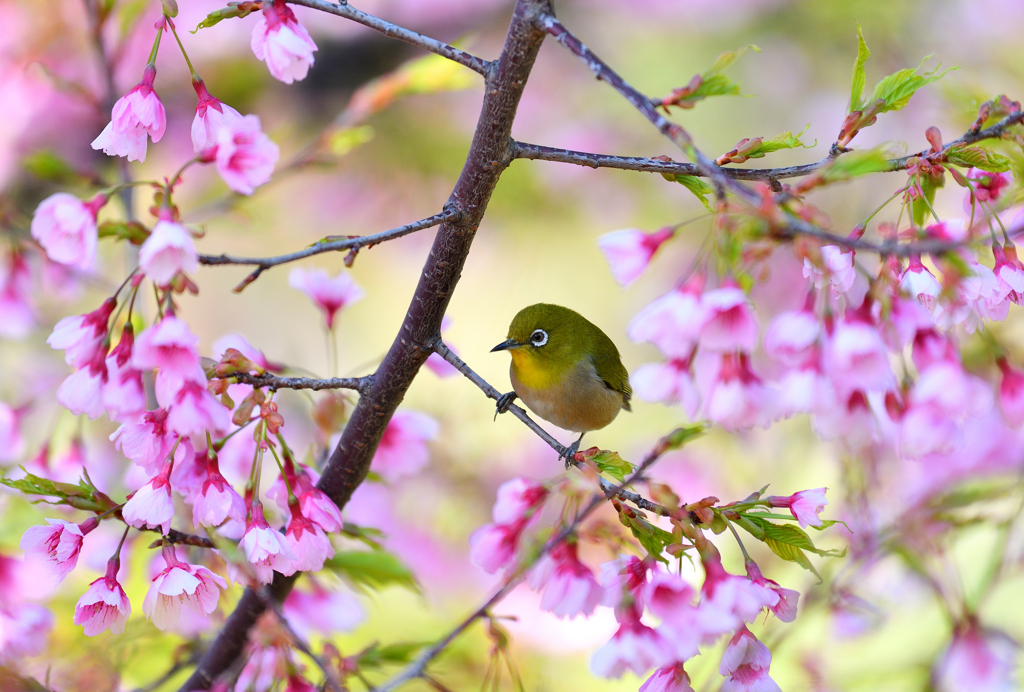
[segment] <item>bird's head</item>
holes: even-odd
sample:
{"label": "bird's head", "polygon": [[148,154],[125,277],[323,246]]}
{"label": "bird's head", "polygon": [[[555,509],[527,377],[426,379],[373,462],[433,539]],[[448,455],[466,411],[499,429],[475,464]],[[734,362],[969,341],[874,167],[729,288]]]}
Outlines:
{"label": "bird's head", "polygon": [[576,312],[560,306],[549,304],[537,304],[522,309],[514,318],[509,328],[507,340],[494,347],[491,352],[508,350],[518,368],[539,368],[552,369],[559,373],[572,366],[584,356],[587,342],[585,331],[589,323]]}

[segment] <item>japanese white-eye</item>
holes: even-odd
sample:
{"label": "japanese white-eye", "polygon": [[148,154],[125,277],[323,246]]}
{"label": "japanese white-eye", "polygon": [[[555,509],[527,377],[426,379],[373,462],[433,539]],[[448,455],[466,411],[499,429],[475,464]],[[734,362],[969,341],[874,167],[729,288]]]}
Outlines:
{"label": "japanese white-eye", "polygon": [[514,391],[503,395],[498,400],[497,411],[502,414],[518,396],[537,415],[561,428],[581,433],[579,438],[564,452],[568,461],[575,455],[584,433],[605,427],[615,419],[621,409],[630,410],[631,389],[627,371],[613,342],[601,329],[573,310],[553,304],[537,304],[522,309],[511,322],[507,340],[494,347],[491,352],[505,350],[511,354],[510,378]]}

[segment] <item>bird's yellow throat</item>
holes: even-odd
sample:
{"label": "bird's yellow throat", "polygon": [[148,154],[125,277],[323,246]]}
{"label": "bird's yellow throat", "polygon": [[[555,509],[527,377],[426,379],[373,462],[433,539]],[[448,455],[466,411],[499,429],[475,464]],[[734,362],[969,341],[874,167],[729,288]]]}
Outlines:
{"label": "bird's yellow throat", "polygon": [[509,351],[511,356],[516,377],[526,386],[535,389],[546,389],[560,382],[564,373],[560,373],[556,367],[538,357],[530,351],[529,347],[513,349]]}

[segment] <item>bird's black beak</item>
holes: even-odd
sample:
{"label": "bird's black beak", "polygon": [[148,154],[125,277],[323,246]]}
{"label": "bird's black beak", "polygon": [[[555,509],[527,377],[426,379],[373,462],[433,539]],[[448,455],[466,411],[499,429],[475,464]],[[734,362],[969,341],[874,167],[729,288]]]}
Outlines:
{"label": "bird's black beak", "polygon": [[513,339],[509,339],[492,348],[491,352],[501,351],[513,349],[518,348],[524,345],[520,343]]}

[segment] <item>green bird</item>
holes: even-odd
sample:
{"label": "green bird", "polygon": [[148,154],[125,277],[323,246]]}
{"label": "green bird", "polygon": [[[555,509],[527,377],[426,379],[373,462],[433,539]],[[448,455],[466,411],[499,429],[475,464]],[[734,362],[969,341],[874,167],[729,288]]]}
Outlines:
{"label": "green bird", "polygon": [[518,396],[535,414],[561,428],[580,433],[580,437],[562,454],[568,461],[573,458],[586,432],[603,428],[613,421],[621,409],[630,410],[631,389],[627,371],[613,342],[602,330],[575,311],[557,305],[541,303],[524,308],[514,318],[509,328],[507,340],[494,347],[491,352],[507,350],[511,354],[510,378],[514,391],[502,395],[497,401],[497,413],[504,413]]}

